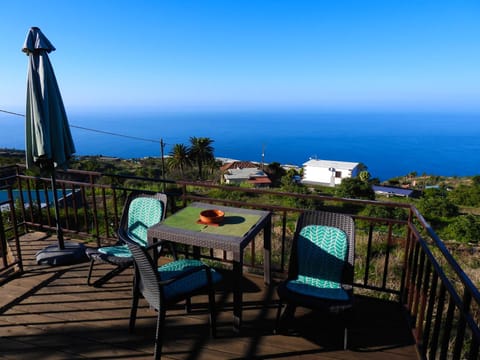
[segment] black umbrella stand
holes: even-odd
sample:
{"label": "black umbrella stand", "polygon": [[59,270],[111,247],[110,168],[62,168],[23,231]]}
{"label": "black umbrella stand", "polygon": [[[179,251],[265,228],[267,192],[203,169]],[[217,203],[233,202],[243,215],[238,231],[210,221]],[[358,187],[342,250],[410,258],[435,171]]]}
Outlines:
{"label": "black umbrella stand", "polygon": [[55,169],[51,168],[51,176],[52,194],[54,201],[55,218],[57,234],[57,244],[47,246],[43,249],[36,253],[36,258],[37,264],[58,265],[66,265],[78,263],[86,261],[87,259],[85,252],[85,247],[83,244],[74,242],[64,242],[63,230],[60,223],[59,217],[60,215],[57,189],[56,182]]}

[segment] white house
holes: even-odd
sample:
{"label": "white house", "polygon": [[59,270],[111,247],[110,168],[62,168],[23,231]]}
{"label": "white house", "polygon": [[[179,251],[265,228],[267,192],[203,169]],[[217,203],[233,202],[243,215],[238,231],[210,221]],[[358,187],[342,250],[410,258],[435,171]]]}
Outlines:
{"label": "white house", "polygon": [[340,184],[343,179],[357,176],[359,172],[359,163],[355,162],[349,162],[311,159],[303,164],[303,176],[302,183],[306,184],[334,186]]}

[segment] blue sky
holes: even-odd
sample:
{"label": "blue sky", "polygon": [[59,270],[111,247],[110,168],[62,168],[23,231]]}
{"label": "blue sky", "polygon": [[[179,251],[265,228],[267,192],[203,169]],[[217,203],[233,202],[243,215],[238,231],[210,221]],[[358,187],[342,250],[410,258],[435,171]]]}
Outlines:
{"label": "blue sky", "polygon": [[126,109],[208,110],[293,109],[346,110],[480,111],[480,1],[444,0],[429,1],[389,0],[378,1],[266,0],[128,1],[116,0],[40,1],[2,1],[0,8],[0,32],[2,36],[2,55],[0,59],[0,109],[24,112],[27,58],[20,50],[30,26],[38,26],[58,50],[50,54],[67,110],[106,111]]}

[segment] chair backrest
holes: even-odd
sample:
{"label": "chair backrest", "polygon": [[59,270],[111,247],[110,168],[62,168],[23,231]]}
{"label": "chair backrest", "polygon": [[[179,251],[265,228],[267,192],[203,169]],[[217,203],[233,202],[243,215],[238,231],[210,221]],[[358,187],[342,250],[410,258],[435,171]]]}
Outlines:
{"label": "chair backrest", "polygon": [[148,228],[156,224],[165,218],[167,200],[167,196],[162,193],[149,194],[143,193],[132,193],[128,198],[125,204],[119,229],[131,239],[143,246],[147,246],[147,232]]}
{"label": "chair backrest", "polygon": [[139,281],[138,285],[141,292],[144,297],[153,308],[159,310],[162,303],[162,296],[159,282],[160,280],[158,272],[152,258],[145,247],[142,246],[129,238],[125,240],[129,249],[133,256],[135,263],[136,281]]}
{"label": "chair backrest", "polygon": [[313,285],[320,286],[316,282],[321,282],[323,287],[336,286],[333,284],[353,284],[355,241],[355,227],[353,218],[348,215],[338,213],[318,211],[306,211],[299,216],[292,246],[288,278],[293,279],[301,276]]}

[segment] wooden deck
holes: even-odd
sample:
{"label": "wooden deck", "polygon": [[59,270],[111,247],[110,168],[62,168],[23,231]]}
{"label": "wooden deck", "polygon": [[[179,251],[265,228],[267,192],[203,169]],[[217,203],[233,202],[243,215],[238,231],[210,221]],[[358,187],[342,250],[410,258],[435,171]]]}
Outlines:
{"label": "wooden deck", "polygon": [[[88,263],[56,267],[35,265],[35,252],[56,240],[41,233],[32,233],[22,238],[25,275],[0,287],[0,359],[152,359],[156,316],[154,310],[149,309],[145,301],[141,300],[135,334],[128,333],[130,303],[131,271],[127,271],[99,288],[86,286]],[[232,299],[227,272],[225,284],[217,291],[218,315],[218,335],[216,339],[209,338],[206,298],[198,297],[192,299],[193,311],[187,315],[181,305],[167,312],[167,333],[163,349],[164,359],[408,359],[418,359],[410,331],[396,303],[362,297],[357,298],[355,321],[349,333],[349,351],[342,350],[342,329],[334,329],[334,322],[307,311],[298,311],[295,334],[277,336],[272,333],[276,311],[276,295],[274,286],[268,287],[263,286],[263,278],[253,275],[245,277],[245,291],[244,325],[239,335],[232,331]],[[111,268],[105,265],[94,276]]]}

